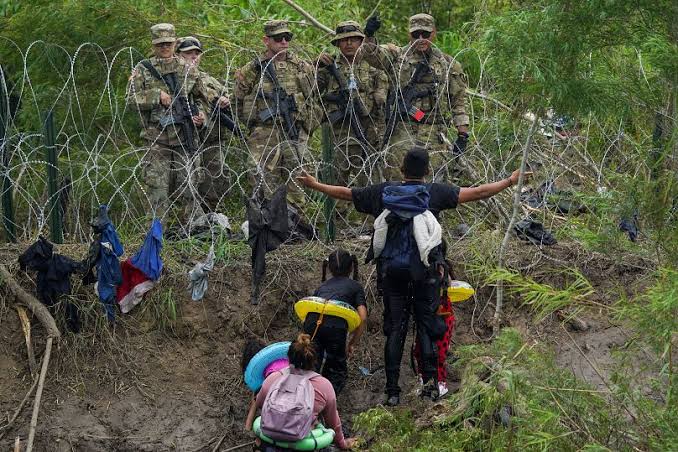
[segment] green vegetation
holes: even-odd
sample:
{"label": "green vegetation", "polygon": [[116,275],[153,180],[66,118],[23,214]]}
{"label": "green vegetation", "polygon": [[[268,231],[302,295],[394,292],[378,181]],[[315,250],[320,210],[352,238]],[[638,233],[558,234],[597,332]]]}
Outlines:
{"label": "green vegetation", "polygon": [[616,385],[601,389],[595,389],[575,379],[569,371],[557,367],[548,351],[535,344],[526,342],[516,330],[506,328],[491,344],[460,347],[457,351],[459,358],[453,366],[463,374],[460,390],[432,409],[419,413],[414,413],[405,409],[392,411],[376,408],[357,416],[356,423],[365,434],[370,450],[381,451],[406,450],[588,450],[630,450],[637,449],[668,450],[675,444],[677,422],[675,405],[660,403],[639,395],[630,385]]}

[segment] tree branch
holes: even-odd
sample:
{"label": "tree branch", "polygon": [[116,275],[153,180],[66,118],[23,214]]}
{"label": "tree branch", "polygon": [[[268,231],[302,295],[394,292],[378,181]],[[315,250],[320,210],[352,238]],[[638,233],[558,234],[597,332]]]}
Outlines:
{"label": "tree branch", "polygon": [[[537,115],[533,120],[528,131],[527,139],[523,149],[521,162],[519,179],[514,192],[513,209],[511,217],[499,250],[498,265],[499,269],[502,269],[504,265],[504,258],[507,245],[513,228],[516,222],[520,209],[520,195],[524,180],[524,176],[528,154],[537,125],[539,119]],[[493,322],[493,334],[496,335],[499,329],[503,304],[503,279],[497,280],[497,297]]]}
{"label": "tree branch", "polygon": [[294,2],[291,0],[284,0],[286,3],[297,11],[303,16],[307,18],[313,25],[325,32],[332,35],[336,34],[332,29],[319,22],[319,21]]}

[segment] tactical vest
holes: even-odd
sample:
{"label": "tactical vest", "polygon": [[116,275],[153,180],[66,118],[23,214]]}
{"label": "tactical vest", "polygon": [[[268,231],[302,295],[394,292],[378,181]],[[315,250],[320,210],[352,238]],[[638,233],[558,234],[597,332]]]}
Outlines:
{"label": "tactical vest", "polygon": [[[307,101],[312,95],[312,86],[308,65],[294,55],[289,55],[285,61],[272,61],[280,85],[289,95],[294,97],[298,110],[295,114],[295,121],[301,121],[304,126],[310,121],[311,112]],[[259,119],[259,112],[270,107],[261,93],[272,93],[274,86],[270,79],[260,72],[259,64],[255,61],[247,75],[257,77],[253,90],[244,97],[242,108],[243,116],[247,121],[249,126],[263,125]],[[265,61],[263,55],[260,60]]]}
{"label": "tactical vest", "polygon": [[[386,100],[386,86],[379,86],[379,77],[378,70],[371,67],[367,62],[363,61],[350,65],[341,58],[337,58],[335,61],[346,86],[350,88],[351,78],[351,69],[353,72],[353,80],[356,84],[359,99],[363,107],[362,110],[366,115],[379,115]],[[329,94],[335,94],[340,89],[339,82],[330,74],[326,92]],[[323,101],[323,105],[327,112],[331,113],[335,111],[339,108],[336,103],[328,102]]]}

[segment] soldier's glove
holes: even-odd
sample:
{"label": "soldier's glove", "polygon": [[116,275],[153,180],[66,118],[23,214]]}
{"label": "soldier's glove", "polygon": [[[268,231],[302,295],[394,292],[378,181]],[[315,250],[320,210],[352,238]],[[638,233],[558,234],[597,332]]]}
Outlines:
{"label": "soldier's glove", "polygon": [[460,132],[453,146],[453,151],[455,155],[460,155],[464,153],[467,147],[469,134],[465,132]]}
{"label": "soldier's glove", "polygon": [[381,21],[377,13],[376,13],[368,19],[364,30],[364,34],[368,37],[373,37],[375,33],[381,26]]}

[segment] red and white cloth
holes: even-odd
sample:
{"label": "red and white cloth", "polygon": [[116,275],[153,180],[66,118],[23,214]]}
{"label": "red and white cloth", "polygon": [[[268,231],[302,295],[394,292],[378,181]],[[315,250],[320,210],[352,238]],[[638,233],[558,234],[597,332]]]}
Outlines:
{"label": "red and white cloth", "polygon": [[144,294],[153,288],[155,283],[143,272],[130,263],[130,258],[121,263],[122,279],[122,284],[117,287],[116,293],[116,297],[122,313],[128,313],[131,309],[142,301]]}

